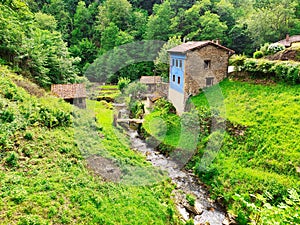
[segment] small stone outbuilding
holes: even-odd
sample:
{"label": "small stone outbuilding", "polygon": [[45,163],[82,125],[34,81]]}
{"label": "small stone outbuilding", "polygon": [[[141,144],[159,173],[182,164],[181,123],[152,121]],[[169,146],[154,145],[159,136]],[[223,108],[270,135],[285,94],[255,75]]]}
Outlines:
{"label": "small stone outbuilding", "polygon": [[199,93],[200,89],[211,86],[218,83],[227,77],[228,65],[229,56],[235,52],[219,44],[218,41],[199,41],[197,42],[187,42],[168,50],[170,57],[169,89],[168,98],[176,108],[178,113],[180,114],[185,111],[186,102],[189,97]]}
{"label": "small stone outbuilding", "polygon": [[65,101],[70,103],[80,108],[86,108],[86,97],[87,99],[86,89],[84,84],[55,84],[51,85],[51,90],[52,94],[56,96],[64,99]]}
{"label": "small stone outbuilding", "polygon": [[147,86],[149,94],[150,93],[155,92],[157,87],[157,85],[161,84],[162,83],[162,79],[161,76],[142,76],[140,79],[140,83],[145,84]]}

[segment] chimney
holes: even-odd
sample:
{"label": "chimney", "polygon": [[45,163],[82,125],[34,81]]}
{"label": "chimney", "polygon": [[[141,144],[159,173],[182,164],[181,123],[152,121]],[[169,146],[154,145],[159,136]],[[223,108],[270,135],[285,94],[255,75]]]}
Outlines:
{"label": "chimney", "polygon": [[216,44],[220,45],[220,40],[218,39],[216,39]]}
{"label": "chimney", "polygon": [[286,42],[289,42],[290,39],[289,34],[286,34]]}

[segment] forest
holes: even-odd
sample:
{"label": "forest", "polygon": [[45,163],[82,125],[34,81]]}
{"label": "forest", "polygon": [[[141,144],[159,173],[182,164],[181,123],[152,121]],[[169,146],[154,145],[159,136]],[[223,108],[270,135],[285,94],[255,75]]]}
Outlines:
{"label": "forest", "polygon": [[[206,188],[211,201],[224,206],[225,224],[280,224],[299,224],[300,196],[299,104],[300,63],[300,48],[298,43],[290,48],[270,50],[269,45],[286,37],[300,34],[300,0],[69,0],[0,0],[0,224],[195,224],[191,218],[183,221],[177,210],[173,192],[176,187],[165,174],[147,161],[145,156],[133,150],[127,133],[122,128],[112,126],[114,119],[113,104],[109,101],[118,97],[127,102],[131,116],[140,119],[144,114],[140,93],[146,90],[146,86],[133,82],[146,75],[157,75],[167,80],[169,66],[167,50],[186,41],[219,40],[221,44],[235,51],[235,55],[229,59],[231,64],[249,77],[230,76],[218,84],[189,99],[192,110],[179,117],[171,103],[164,99],[159,100],[145,117],[139,131],[145,142],[157,141],[157,154],[184,158],[183,151],[177,151],[178,146],[183,150],[197,148],[184,169],[201,180],[201,185]],[[98,93],[87,101],[87,110],[80,110],[49,94],[51,84],[85,83],[88,88],[97,87]],[[97,156],[105,157],[112,164],[118,166],[123,174],[123,183],[109,182],[91,171],[87,162]],[[226,124],[220,149],[206,172],[201,169],[206,147],[218,139],[221,134],[211,128],[214,121]],[[295,53],[293,60],[278,61],[293,48]],[[195,196],[187,195],[187,201],[195,206]],[[135,184],[145,182],[150,176],[155,182],[145,185]],[[217,102],[212,107],[207,100],[208,95]],[[221,106],[217,103],[219,91],[224,101]],[[191,142],[193,133],[197,138]]]}
{"label": "forest", "polygon": [[[26,0],[2,0],[0,6],[1,25],[0,44],[0,51],[1,63],[9,65],[15,70],[36,81],[42,86],[47,87],[52,83],[80,82],[84,81],[86,75],[101,81],[117,83],[119,77],[127,77],[134,81],[142,75],[161,74],[159,63],[155,63],[155,56],[147,58],[143,61],[133,63],[129,52],[117,46],[140,41],[155,40],[163,43],[175,37],[181,41],[194,41],[219,39],[222,44],[232,49],[238,54],[243,54],[251,56],[253,52],[265,43],[272,43],[284,38],[286,34],[293,35],[298,34],[300,27],[300,5],[298,0],[192,0],[153,0],[149,1],[133,0],[80,1],[74,0],[44,0],[40,1]],[[107,64],[107,60],[111,65],[120,64],[126,65],[116,71],[109,66],[98,71],[99,65]],[[144,47],[139,54],[148,54],[147,47]],[[163,44],[159,45],[150,52],[156,53]],[[103,74],[111,74],[106,77],[102,79]]]}

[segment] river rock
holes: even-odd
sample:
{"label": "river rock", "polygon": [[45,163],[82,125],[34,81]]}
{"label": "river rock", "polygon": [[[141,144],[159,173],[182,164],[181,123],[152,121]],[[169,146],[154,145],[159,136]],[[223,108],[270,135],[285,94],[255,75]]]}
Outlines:
{"label": "river rock", "polygon": [[195,203],[194,209],[195,207],[195,209],[198,213],[198,215],[201,215],[203,212],[203,208],[202,204],[200,204],[197,200]]}
{"label": "river rock", "polygon": [[177,209],[180,214],[182,217],[184,221],[190,220],[189,219],[189,214],[184,207],[182,207],[179,205],[177,205]]}
{"label": "river rock", "polygon": [[[195,224],[204,225],[204,224],[221,225],[225,218],[225,213],[210,199],[207,191],[204,186],[199,182],[197,177],[190,171],[185,171],[173,161],[169,158],[167,158],[158,152],[153,149],[156,146],[147,146],[147,150],[145,147],[139,147],[140,143],[144,143],[144,141],[136,138],[135,131],[130,132],[132,148],[137,148],[141,152],[148,155],[147,158],[151,158],[152,165],[159,167],[167,172],[172,181],[172,183],[176,184],[176,189],[172,191],[172,196],[176,205],[179,215],[180,213],[182,221],[187,221],[192,218]],[[191,194],[196,196],[195,206],[189,205],[186,199],[186,194]],[[151,156],[145,152],[152,152]]]}
{"label": "river rock", "polygon": [[184,202],[183,206],[184,204],[184,206],[187,210],[188,211],[194,214],[195,215],[201,215],[203,212],[201,204],[197,202],[196,201],[195,206],[191,206],[189,203],[185,202]]}
{"label": "river rock", "polygon": [[225,218],[223,222],[222,221],[222,225],[230,225],[230,222],[228,218]]}

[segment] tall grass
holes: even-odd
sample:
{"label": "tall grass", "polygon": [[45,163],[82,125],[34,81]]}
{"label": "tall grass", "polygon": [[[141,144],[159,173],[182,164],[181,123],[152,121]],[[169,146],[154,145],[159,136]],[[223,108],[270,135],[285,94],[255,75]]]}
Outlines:
{"label": "tall grass", "polygon": [[[46,96],[39,98],[30,95],[23,89],[13,83],[8,70],[1,67],[0,86],[0,187],[0,224],[139,224],[178,224],[174,207],[170,197],[173,187],[168,180],[162,180],[145,185],[132,185],[128,182],[115,183],[107,182],[86,168],[85,156],[106,153],[106,157],[113,157],[125,168],[136,168],[145,167],[151,171],[151,167],[142,155],[137,155],[130,149],[126,136],[112,127],[112,111],[101,103],[88,102],[91,111],[75,110],[68,104],[58,99]],[[80,116],[84,119],[77,127],[73,127],[73,122],[77,123]],[[83,139],[75,134],[86,136],[86,145],[82,145]],[[87,151],[81,151],[80,146],[88,147]],[[80,133],[77,128],[83,128]]]}

